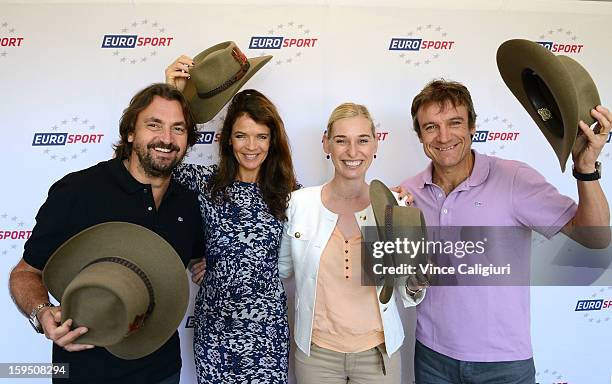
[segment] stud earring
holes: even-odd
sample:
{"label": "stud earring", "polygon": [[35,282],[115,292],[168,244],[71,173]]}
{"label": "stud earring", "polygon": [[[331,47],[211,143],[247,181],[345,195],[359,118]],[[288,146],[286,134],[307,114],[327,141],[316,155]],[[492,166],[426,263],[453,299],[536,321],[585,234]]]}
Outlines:
{"label": "stud earring", "polygon": [[377,155],[375,153],[373,157],[374,157],[375,160],[377,157]]}
{"label": "stud earring", "polygon": [[326,156],[326,159],[330,159],[330,155],[328,153]]}

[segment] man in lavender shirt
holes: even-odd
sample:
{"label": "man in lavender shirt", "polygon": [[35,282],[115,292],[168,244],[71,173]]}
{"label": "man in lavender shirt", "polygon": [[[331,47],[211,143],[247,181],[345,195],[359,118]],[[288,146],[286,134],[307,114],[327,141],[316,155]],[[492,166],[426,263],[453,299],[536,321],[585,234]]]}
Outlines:
{"label": "man in lavender shirt", "polygon": [[[532,229],[550,238],[560,231],[589,248],[606,248],[610,241],[610,209],[598,180],[582,181],[582,179],[599,179],[596,162],[611,129],[612,113],[600,105],[590,112],[602,127],[598,135],[582,121],[578,125],[585,138],[572,153],[579,198],[578,204],[568,197],[562,195],[535,170],[523,163],[480,154],[471,149],[476,117],[469,91],[462,84],[443,80],[435,80],[427,85],[413,100],[411,112],[415,131],[431,164],[423,171],[400,184],[414,195],[414,205],[423,211],[428,227],[465,226],[510,226],[524,229],[518,236],[512,250],[517,257],[530,255]],[[471,383],[508,383],[513,384],[536,383],[530,336],[529,285],[519,286],[431,286],[425,299],[417,308],[417,322],[415,356],[415,375],[417,384]],[[606,227],[601,236],[585,238],[577,233],[576,228],[587,227]]]}

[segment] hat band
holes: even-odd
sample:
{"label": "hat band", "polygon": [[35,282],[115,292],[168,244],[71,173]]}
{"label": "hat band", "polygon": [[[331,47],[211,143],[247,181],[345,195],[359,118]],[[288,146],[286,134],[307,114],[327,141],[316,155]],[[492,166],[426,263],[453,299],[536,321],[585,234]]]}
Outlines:
{"label": "hat band", "polygon": [[94,264],[104,262],[112,262],[126,267],[135,273],[143,282],[147,290],[149,298],[149,304],[145,314],[137,316],[129,326],[128,334],[142,328],[147,317],[152,313],[155,306],[155,299],[153,287],[145,272],[140,269],[137,265],[128,260],[117,257],[106,257],[97,259],[83,267],[84,269]]}
{"label": "hat band", "polygon": [[197,92],[199,98],[204,99],[210,98],[222,92],[243,78],[246,74],[250,68],[250,64],[245,56],[239,49],[235,47],[232,51],[232,55],[236,61],[240,64],[241,67],[237,73],[218,87],[210,91],[206,92]]}

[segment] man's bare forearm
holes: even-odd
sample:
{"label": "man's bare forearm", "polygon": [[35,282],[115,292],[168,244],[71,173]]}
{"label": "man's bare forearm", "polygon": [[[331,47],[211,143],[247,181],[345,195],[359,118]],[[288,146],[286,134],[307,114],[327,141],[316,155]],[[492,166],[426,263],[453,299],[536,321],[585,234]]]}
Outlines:
{"label": "man's bare forearm", "polygon": [[29,316],[32,310],[38,305],[49,301],[47,290],[43,283],[41,271],[34,268],[29,265],[25,261],[21,260],[17,266],[13,270],[10,275],[9,282],[10,293],[15,303],[19,309],[25,316]]}

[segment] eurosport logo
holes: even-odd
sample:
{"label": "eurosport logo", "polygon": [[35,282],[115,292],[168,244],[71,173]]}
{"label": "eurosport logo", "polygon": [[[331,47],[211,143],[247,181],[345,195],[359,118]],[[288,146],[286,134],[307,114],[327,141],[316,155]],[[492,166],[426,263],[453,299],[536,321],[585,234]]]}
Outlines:
{"label": "eurosport logo", "polygon": [[[377,122],[375,122],[375,125],[376,137],[379,143],[387,141],[389,138],[389,132],[387,131],[382,131],[381,128],[381,123]],[[325,129],[324,134],[326,131]],[[320,142],[323,142],[323,138],[322,141]]]}
{"label": "eurosport logo", "polygon": [[219,140],[221,134],[220,132],[212,131],[198,131],[199,135],[196,144],[210,144],[217,143]]}
{"label": "eurosport logo", "polygon": [[509,119],[495,115],[491,117],[480,118],[478,123],[476,125],[476,132],[472,138],[472,142],[478,145],[482,151],[494,156],[506,149],[507,145],[511,145],[518,141],[520,137],[520,132],[515,129],[513,124]]}
{"label": "eurosport logo", "polygon": [[404,64],[416,67],[433,63],[441,57],[456,48],[457,43],[454,39],[450,38],[442,26],[430,24],[417,26],[414,30],[407,32],[405,36],[397,36],[390,39],[387,49],[395,54]]}
{"label": "eurosport logo", "polygon": [[296,47],[299,48],[314,48],[319,38],[289,38],[278,36],[252,36],[250,42],[249,49],[276,49]]}
{"label": "eurosport logo", "polygon": [[24,46],[25,37],[19,33],[15,27],[6,21],[0,21],[0,59],[8,57],[11,52]]}
{"label": "eurosport logo", "polygon": [[42,130],[33,134],[31,146],[40,150],[51,160],[56,160],[60,162],[65,162],[69,160],[75,160],[86,155],[88,153],[91,146],[102,144],[105,134],[97,131],[96,126],[88,119],[75,116],[71,118],[63,120],[47,129]]}
{"label": "eurosport logo", "polygon": [[381,129],[381,123],[379,122],[375,122],[375,126],[376,134],[379,144],[381,142],[385,142],[389,137],[389,132]]}
{"label": "eurosport logo", "polygon": [[593,311],[608,310],[612,309],[612,299],[607,300],[601,299],[595,300],[579,300],[576,305],[575,311]]}
{"label": "eurosport logo", "polygon": [[252,36],[249,41],[248,49],[257,51],[259,56],[271,54],[274,56],[271,62],[277,65],[285,65],[294,63],[299,61],[304,54],[309,51],[318,48],[320,41],[316,33],[312,32],[310,28],[304,24],[288,21],[288,22],[277,24],[263,33]]}
{"label": "eurosport logo", "polygon": [[475,143],[491,141],[517,141],[520,132],[501,132],[485,131],[481,130],[475,132],[474,136],[472,141]]}
{"label": "eurosport logo", "polygon": [[437,40],[424,40],[420,38],[392,38],[390,43],[389,50],[402,51],[406,51],[435,50],[451,50],[455,42],[446,40],[447,41]]}
{"label": "eurosport logo", "polygon": [[77,144],[100,143],[104,135],[105,134],[69,134],[65,132],[62,133],[47,132],[43,133],[35,133],[32,146],[62,146],[72,144]]}
{"label": "eurosport logo", "polygon": [[218,156],[218,146],[224,119],[228,106],[226,105],[215,117],[205,124],[198,124],[198,138],[195,145],[188,151],[188,162],[205,165],[214,164]]}
{"label": "eurosport logo", "polygon": [[195,322],[195,317],[193,316],[187,316],[185,324],[185,329],[189,329],[194,328]]}
{"label": "eurosport logo", "polygon": [[0,213],[0,255],[5,256],[13,253],[15,257],[21,254],[23,247],[23,243],[31,236],[32,230],[31,226],[22,218],[16,215],[10,215],[6,212]]}
{"label": "eurosport logo", "polygon": [[115,57],[122,63],[133,65],[146,62],[158,54],[158,51],[172,46],[175,38],[166,32],[166,28],[157,21],[153,21],[146,19],[141,19],[130,23],[122,28],[119,33],[110,33],[102,36],[100,48],[104,50],[110,50],[112,53],[112,57]]}
{"label": "eurosport logo", "polygon": [[573,309],[574,313],[582,317],[586,321],[592,324],[604,324],[609,325],[612,315],[612,286],[607,287],[601,287],[589,297],[577,301]]}
{"label": "eurosport logo", "polygon": [[584,48],[584,45],[580,43],[576,35],[571,30],[560,27],[557,28],[549,29],[538,36],[538,39],[534,41],[555,54],[581,54]]}

